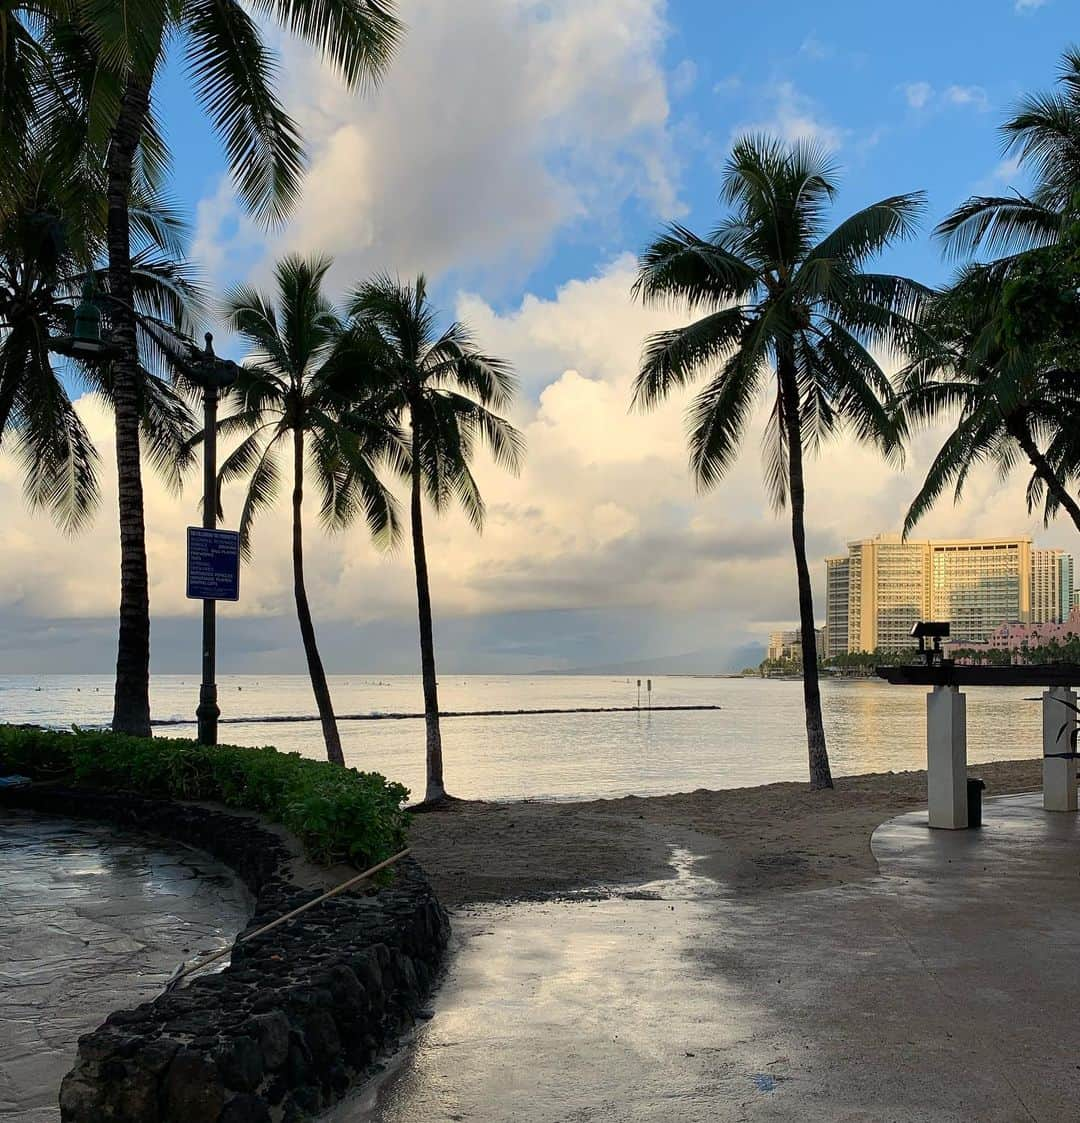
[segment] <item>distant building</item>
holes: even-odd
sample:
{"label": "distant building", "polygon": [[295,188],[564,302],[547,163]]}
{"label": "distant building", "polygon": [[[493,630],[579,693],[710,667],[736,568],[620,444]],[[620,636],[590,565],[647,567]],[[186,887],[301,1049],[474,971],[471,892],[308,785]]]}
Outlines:
{"label": "distant building", "polygon": [[[770,632],[767,654],[767,660],[788,660],[801,661],[803,653],[801,630],[796,629]],[[820,659],[825,648],[825,629],[816,629],[815,634],[817,638],[818,653]]]}
{"label": "distant building", "polygon": [[826,558],[827,656],[832,657],[848,652],[900,652],[912,648],[911,627],[919,619],[946,620],[951,626],[953,644],[986,643],[993,632],[1004,623],[1059,623],[1067,617],[1072,598],[1074,558],[1060,549],[1035,549],[1027,536],[973,540],[903,540],[896,533],[850,542],[847,557]]}
{"label": "distant building", "polygon": [[910,630],[914,621],[928,617],[928,605],[930,556],[928,542],[902,541],[899,535],[891,534],[850,543],[849,612],[848,651],[900,651],[911,647]]}
{"label": "distant building", "polygon": [[824,652],[827,659],[846,653],[848,649],[849,613],[850,559],[845,556],[826,559],[827,577],[826,618]]}
{"label": "distant building", "polygon": [[950,642],[959,644],[985,642],[999,625],[1006,622],[1029,622],[1031,613],[1032,543],[1029,537],[1024,537],[930,543],[932,555],[930,618],[949,622],[951,626]]}
{"label": "distant building", "polygon": [[1073,577],[1073,556],[1058,548],[1052,549],[1032,549],[1032,601],[1030,622],[1035,624],[1064,622],[1068,617],[1072,607]]}

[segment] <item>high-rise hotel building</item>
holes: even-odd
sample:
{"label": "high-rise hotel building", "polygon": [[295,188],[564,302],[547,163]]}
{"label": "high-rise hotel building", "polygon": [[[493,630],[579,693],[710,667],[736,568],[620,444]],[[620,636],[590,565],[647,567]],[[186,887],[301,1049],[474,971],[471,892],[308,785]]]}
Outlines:
{"label": "high-rise hotel building", "polygon": [[1074,579],[1074,561],[1072,556],[1059,549],[1033,549],[1032,592],[1031,623],[1059,623],[1066,620],[1071,610]]}
{"label": "high-rise hotel building", "polygon": [[1073,558],[1061,550],[1035,549],[1029,536],[975,540],[901,540],[900,535],[888,534],[850,543],[847,556],[826,559],[826,596],[827,654],[831,657],[847,652],[900,651],[911,649],[910,627],[919,619],[945,620],[951,624],[951,641],[958,644],[984,642],[1004,622],[1055,622],[1068,616],[1073,579]]}

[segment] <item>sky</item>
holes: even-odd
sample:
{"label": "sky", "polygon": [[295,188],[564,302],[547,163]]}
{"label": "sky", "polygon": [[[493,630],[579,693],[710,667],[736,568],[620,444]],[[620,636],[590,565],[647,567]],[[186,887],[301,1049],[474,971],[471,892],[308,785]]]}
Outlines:
{"label": "sky", "polygon": [[[837,218],[886,195],[923,188],[930,197],[923,235],[883,257],[882,267],[940,284],[952,269],[929,236],[934,223],[968,195],[1024,186],[1014,163],[1003,156],[996,128],[1020,93],[1050,87],[1062,51],[1079,35],[1070,0],[911,0],[899,8],[850,0],[769,0],[737,5],[704,0],[399,0],[406,36],[385,80],[375,92],[348,93],[311,51],[268,28],[280,65],[281,96],[304,130],[311,161],[303,198],[287,225],[269,232],[248,220],[237,205],[218,145],[190,93],[182,58],[171,59],[154,92],[174,155],[174,192],[191,216],[192,256],[215,293],[243,280],[266,287],[275,259],[288,251],[334,255],[330,286],[335,298],[375,270],[426,275],[444,317],[466,320],[485,349],[513,362],[522,384],[512,415],[527,439],[526,465],[516,479],[483,459],[476,469],[489,508],[481,537],[457,514],[427,521],[439,665],[454,672],[520,672],[633,665],[721,671],[759,660],[769,631],[795,622],[797,605],[789,523],[770,509],[761,481],[760,410],[735,469],[708,495],[697,494],[687,469],[682,396],[645,417],[628,409],[643,337],[683,321],[677,310],[645,308],[631,299],[636,255],[666,220],[707,233],[720,211],[719,181],[732,140],[748,130],[829,147],[842,172]],[[16,463],[0,456],[0,512],[4,517],[7,580],[0,594],[0,672],[110,672],[114,663],[119,561],[111,423],[95,400],[78,402],[103,458],[103,500],[92,528],[68,539],[24,505]],[[408,549],[379,553],[360,528],[327,537],[312,510],[306,533],[309,594],[329,672],[418,670],[414,586]],[[841,437],[808,466],[807,530],[819,617],[823,616],[824,563],[851,539],[897,529],[943,434],[938,429],[915,437],[901,470]],[[301,671],[304,666],[292,600],[287,503],[256,527],[254,560],[243,572],[240,603],[219,607],[220,670],[226,672]],[[197,522],[198,479],[173,495],[146,470],[154,670],[194,671],[199,659],[198,604],[184,599],[184,526]],[[1061,520],[1046,528],[1024,508],[1024,473],[1003,481],[990,469],[973,473],[961,505],[944,499],[921,526],[927,537],[1027,533],[1042,544],[1077,549],[1075,528]],[[226,525],[236,525],[240,499],[225,493]]]}

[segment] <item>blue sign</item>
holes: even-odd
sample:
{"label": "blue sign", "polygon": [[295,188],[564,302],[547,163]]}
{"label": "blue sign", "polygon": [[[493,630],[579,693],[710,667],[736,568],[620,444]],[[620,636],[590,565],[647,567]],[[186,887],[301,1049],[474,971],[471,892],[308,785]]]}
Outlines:
{"label": "blue sign", "polygon": [[191,599],[238,601],[239,595],[240,544],[239,534],[234,531],[187,527],[187,597]]}

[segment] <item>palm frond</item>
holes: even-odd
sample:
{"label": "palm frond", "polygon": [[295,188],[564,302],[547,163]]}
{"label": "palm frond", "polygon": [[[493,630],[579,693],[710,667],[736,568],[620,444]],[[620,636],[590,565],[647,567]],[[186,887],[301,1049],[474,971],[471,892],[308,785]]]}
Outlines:
{"label": "palm frond", "polygon": [[748,264],[721,244],[704,240],[678,224],[672,224],[639,257],[638,275],[633,287],[633,295],[649,304],[666,303],[684,307],[689,311],[705,307],[717,308],[743,297],[754,290],[757,274]]}
{"label": "palm frond", "polygon": [[391,3],[386,0],[253,0],[253,7],[259,14],[273,19],[313,46],[333,63],[347,85],[354,87],[377,81],[388,66],[403,30]]}
{"label": "palm frond", "polygon": [[918,191],[890,197],[873,204],[851,215],[837,226],[808,253],[805,263],[818,260],[846,262],[849,266],[859,266],[897,241],[913,237],[917,232],[919,222],[926,208],[926,192]]}
{"label": "palm frond", "polygon": [[279,432],[266,443],[252,469],[246,490],[239,523],[241,557],[248,562],[252,555],[252,526],[258,514],[272,506],[280,491],[281,477],[275,454],[277,445],[284,435]]}
{"label": "palm frond", "polygon": [[685,385],[697,377],[707,364],[724,361],[731,349],[741,342],[748,326],[748,313],[743,307],[735,306],[708,315],[684,327],[662,331],[649,336],[644,343],[640,369],[634,383],[632,406],[644,410],[655,407],[674,389]]}
{"label": "palm frond", "polygon": [[1061,229],[1061,216],[1036,202],[1017,194],[1005,197],[974,196],[955,209],[936,227],[934,234],[942,242],[947,255],[953,258],[970,255],[981,250],[994,254],[1001,254],[1052,244],[1059,238]]}
{"label": "palm frond", "polygon": [[721,370],[694,399],[687,413],[691,469],[700,491],[708,490],[717,484],[735,462],[746,425],[752,412],[765,366],[764,356],[750,348],[742,348],[729,357]]}
{"label": "palm frond", "polygon": [[304,166],[304,156],[299,131],[281,105],[274,91],[278,67],[266,50],[257,25],[235,0],[185,0],[185,30],[187,38],[187,65],[198,96],[224,144],[228,161],[241,199],[252,214],[271,225],[285,220],[299,197]]}

